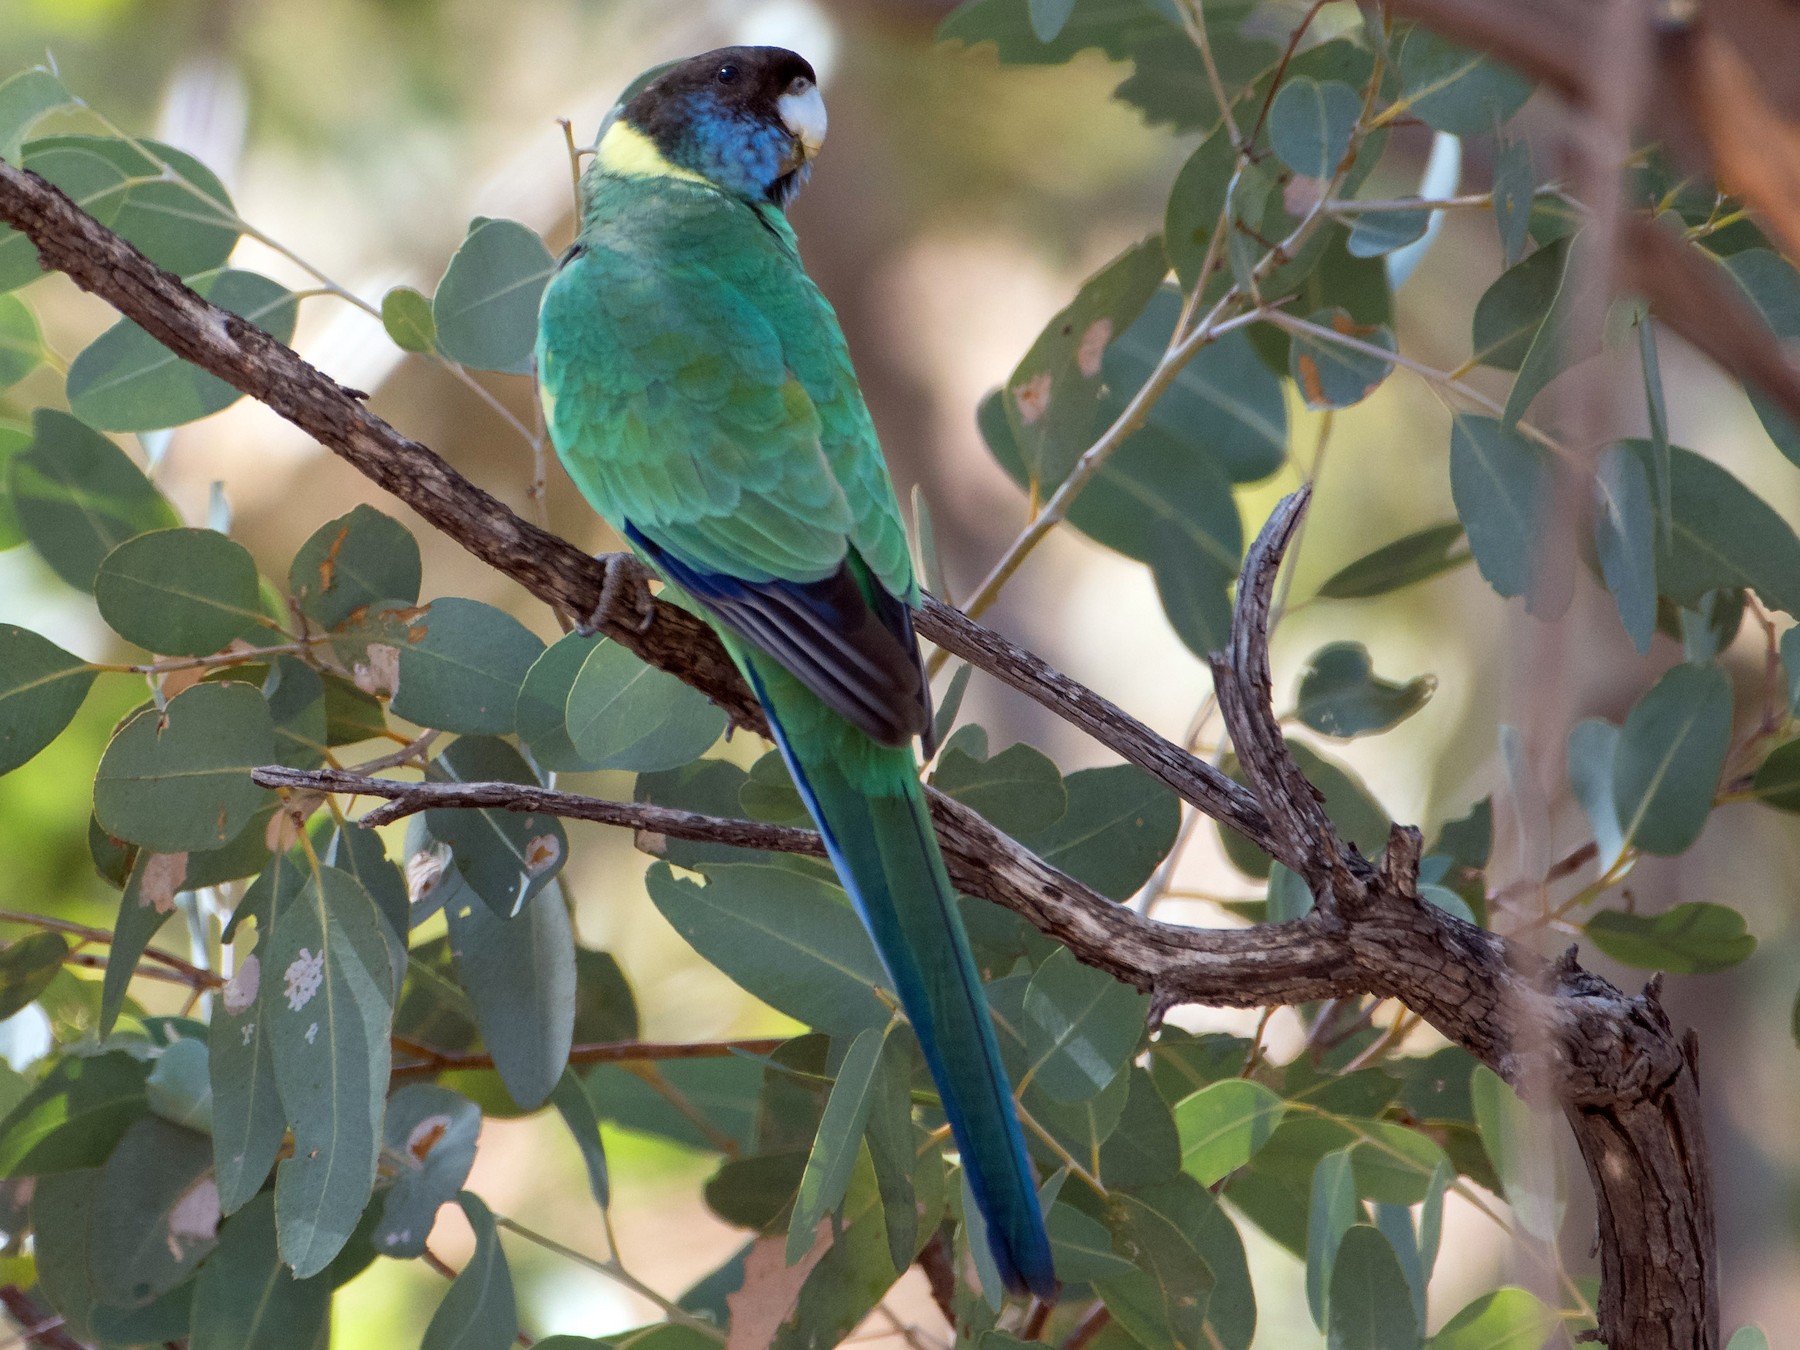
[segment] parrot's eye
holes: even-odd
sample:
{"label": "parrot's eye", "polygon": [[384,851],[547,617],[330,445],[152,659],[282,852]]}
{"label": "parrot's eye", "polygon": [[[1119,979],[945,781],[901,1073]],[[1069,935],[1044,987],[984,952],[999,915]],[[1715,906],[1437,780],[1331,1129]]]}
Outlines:
{"label": "parrot's eye", "polygon": [[720,67],[715,74],[715,78],[718,83],[728,85],[736,82],[739,72],[736,66],[728,64]]}
{"label": "parrot's eye", "polygon": [[803,75],[794,79],[788,88],[787,93],[794,96],[801,96],[813,88],[813,81]]}

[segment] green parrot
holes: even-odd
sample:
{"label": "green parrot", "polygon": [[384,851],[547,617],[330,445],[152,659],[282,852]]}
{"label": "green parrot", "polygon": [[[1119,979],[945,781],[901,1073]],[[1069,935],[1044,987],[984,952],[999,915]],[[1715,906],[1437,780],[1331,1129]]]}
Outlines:
{"label": "green parrot", "polygon": [[785,208],[806,180],[826,130],[826,112],[811,65],[784,48],[732,47],[703,54],[657,72],[608,122],[582,183],[582,229],[543,295],[536,358],[549,434],[573,482],[646,563],[712,624],[765,710],[777,745],[924,1049],[999,1271],[1010,1289],[1052,1299],[1057,1289],[1040,1203],[987,1005],[931,824],[912,741],[931,735],[931,697],[911,619],[919,594],[891,481],[834,311],[803,268]]}

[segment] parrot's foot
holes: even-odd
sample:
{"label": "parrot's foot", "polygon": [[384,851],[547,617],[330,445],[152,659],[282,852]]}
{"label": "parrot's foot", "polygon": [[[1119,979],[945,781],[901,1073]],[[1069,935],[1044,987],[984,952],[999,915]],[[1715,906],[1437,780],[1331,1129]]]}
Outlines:
{"label": "parrot's foot", "polygon": [[626,553],[613,553],[604,557],[605,573],[600,600],[591,616],[577,627],[577,633],[589,638],[611,626],[622,627],[639,634],[647,632],[656,619],[655,603],[647,588],[650,573],[635,557]]}

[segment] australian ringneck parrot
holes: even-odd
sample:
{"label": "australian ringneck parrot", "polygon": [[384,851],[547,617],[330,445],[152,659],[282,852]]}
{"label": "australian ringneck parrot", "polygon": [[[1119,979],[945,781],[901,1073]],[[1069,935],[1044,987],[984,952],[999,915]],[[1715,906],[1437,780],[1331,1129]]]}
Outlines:
{"label": "australian ringneck parrot", "polygon": [[893,490],[841,331],[830,306],[803,268],[784,208],[804,182],[826,130],[826,114],[811,66],[786,49],[742,47],[717,50],[667,68],[627,101],[607,127],[581,184],[582,228],[543,297],[536,360],[550,435],[570,476],[594,508],[712,624],[766,711],[776,742],[925,1051],[1000,1273],[1010,1288],[1052,1298],[1057,1284],[1034,1180],[986,1002],[928,814],[912,741],[931,729],[930,695],[910,617],[919,595]]}

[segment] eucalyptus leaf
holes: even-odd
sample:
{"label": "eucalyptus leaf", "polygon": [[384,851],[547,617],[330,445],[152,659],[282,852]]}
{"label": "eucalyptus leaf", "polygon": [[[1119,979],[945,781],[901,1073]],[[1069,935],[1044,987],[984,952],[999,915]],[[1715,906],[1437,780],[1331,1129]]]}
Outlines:
{"label": "eucalyptus leaf", "polygon": [[1544,1145],[1555,1126],[1547,1115],[1530,1109],[1507,1083],[1482,1064],[1475,1069],[1471,1082],[1471,1095],[1483,1145],[1501,1180],[1503,1193],[1524,1231],[1543,1241],[1554,1241],[1566,1208],[1565,1179],[1554,1151]]}
{"label": "eucalyptus leaf", "polygon": [[1378,548],[1340,569],[1322,584],[1318,593],[1326,599],[1360,599],[1378,597],[1451,570],[1469,560],[1471,553],[1456,551],[1465,536],[1462,524],[1451,522],[1417,531]]}
{"label": "eucalyptus leaf", "polygon": [[567,1126],[580,1152],[588,1178],[590,1191],[598,1205],[604,1210],[611,1204],[609,1175],[599,1121],[593,1102],[581,1080],[572,1067],[564,1070],[550,1099]]}
{"label": "eucalyptus leaf", "polygon": [[[1315,1324],[1329,1333],[1331,1296],[1337,1292],[1334,1270],[1344,1239],[1360,1217],[1361,1210],[1356,1191],[1350,1150],[1342,1149],[1321,1156],[1312,1173],[1311,1196],[1306,1242],[1306,1295]],[[1402,1294],[1410,1309],[1410,1295]]]}
{"label": "eucalyptus leaf", "polygon": [[1747,932],[1744,916],[1731,907],[1710,902],[1688,902],[1654,915],[1608,910],[1597,913],[1584,926],[1588,937],[1603,953],[1628,966],[1680,974],[1706,973],[1729,968],[1747,959],[1754,951],[1758,940]]}
{"label": "eucalyptus leaf", "polygon": [[1046,755],[1021,742],[991,756],[979,758],[958,747],[949,745],[940,756],[932,780],[933,786],[969,806],[1005,832],[1017,837],[1048,829],[1061,819],[1068,807],[1068,794],[1061,775]]}
{"label": "eucalyptus leaf", "polygon": [[1623,448],[1615,445],[1604,452],[1596,470],[1595,545],[1605,579],[1628,635],[1641,655],[1648,652],[1656,620],[1656,511],[1652,504],[1650,479],[1641,460]]}
{"label": "eucalyptus leaf", "polygon": [[1433,129],[1463,136],[1488,133],[1507,121],[1531,93],[1531,84],[1510,68],[1477,51],[1456,46],[1422,25],[1408,31],[1399,52],[1400,84],[1410,112]]}
{"label": "eucalyptus leaf", "polygon": [[[502,920],[515,915],[558,876],[568,856],[567,834],[560,820],[550,815],[493,809],[441,808],[424,812],[426,827],[433,838],[449,846],[457,872]],[[462,736],[432,762],[427,775],[430,780],[453,783],[496,781],[538,786],[537,777],[516,749],[498,737]]]}
{"label": "eucalyptus leaf", "polygon": [[328,1332],[332,1287],[327,1275],[297,1281],[281,1260],[277,1247],[274,1194],[261,1194],[249,1201],[221,1228],[219,1250],[203,1266],[195,1289],[190,1350],[290,1350],[294,1347],[312,1346]]}
{"label": "eucalyptus leaf", "polygon": [[261,804],[265,794],[250,778],[250,770],[274,758],[273,724],[268,705],[256,688],[243,683],[208,683],[197,684],[172,698],[161,712],[152,707],[135,714],[115,735],[99,765],[95,781],[94,810],[99,823],[108,833],[162,853],[181,853],[219,847],[232,839]]}
{"label": "eucalyptus leaf", "polygon": [[1274,1132],[1285,1114],[1285,1103],[1267,1087],[1251,1079],[1229,1078],[1206,1087],[1179,1102],[1173,1112],[1181,1143],[1182,1169],[1207,1186],[1213,1185],[1249,1161]]}
{"label": "eucalyptus leaf", "polygon": [[1413,244],[1424,237],[1431,220],[1431,210],[1421,207],[1417,209],[1367,211],[1357,212],[1345,246],[1352,257],[1362,258],[1385,256]]}
{"label": "eucalyptus leaf", "polygon": [[627,769],[640,772],[663,770],[689,763],[711,746],[725,730],[725,714],[692,686],[648,664],[617,643],[602,639],[589,650],[567,691],[566,730],[576,756],[593,768]]}
{"label": "eucalyptus leaf", "polygon": [[436,324],[430,300],[413,287],[395,286],[383,296],[381,311],[383,326],[391,339],[403,350],[415,354],[432,352],[436,345]]}
{"label": "eucalyptus leaf", "polygon": [[279,907],[264,947],[262,1016],[267,1017],[278,1097],[294,1133],[294,1153],[278,1167],[276,1190],[281,1255],[301,1279],[319,1273],[336,1256],[358,1224],[375,1179],[391,1057],[389,1043],[395,993],[381,916],[366,890],[350,874],[327,866],[310,874],[296,899]]}
{"label": "eucalyptus leaf", "polygon": [[1367,650],[1360,643],[1336,642],[1316,651],[1302,676],[1298,693],[1297,712],[1303,724],[1323,734],[1346,739],[1367,733],[1387,730],[1417,712],[1429,700],[1436,687],[1435,676],[1419,676],[1401,686],[1375,676]]}
{"label": "eucalyptus leaf", "polygon": [[1046,861],[1114,899],[1123,899],[1144,885],[1173,845],[1179,822],[1179,808],[1173,793],[1134,765],[1081,770],[1064,779],[1069,809],[1054,825],[1019,840]]}
{"label": "eucalyptus leaf", "polygon": [[592,772],[600,765],[582,756],[573,743],[568,730],[567,715],[568,696],[589,654],[607,639],[571,632],[549,646],[534,662],[521,685],[516,706],[516,723],[519,737],[530,749],[533,760],[542,768],[556,772]]}
{"label": "eucalyptus leaf", "polygon": [[1373,1226],[1356,1223],[1344,1235],[1333,1264],[1326,1333],[1328,1350],[1409,1350],[1419,1344],[1421,1331],[1402,1265],[1387,1237]]}
{"label": "eucalyptus leaf", "polygon": [[97,674],[91,666],[32,631],[12,625],[0,624],[0,773],[11,772],[47,747],[76,716]]}
{"label": "eucalyptus leaf", "polygon": [[450,898],[445,909],[458,975],[472,1002],[482,1038],[512,1099],[528,1111],[548,1100],[563,1073],[572,1041],[576,996],[575,947],[571,922],[561,888],[553,882],[539,890],[512,919],[502,918],[466,890]]}
{"label": "eucalyptus leaf", "polygon": [[512,616],[492,606],[473,600],[453,597],[434,601],[422,621],[423,635],[399,648],[398,681],[390,706],[395,714],[422,726],[463,733],[509,734],[514,730],[519,689],[532,664],[544,650],[544,644]]}
{"label": "eucalyptus leaf", "polygon": [[412,1083],[401,1087],[388,1102],[384,1127],[383,1157],[394,1172],[393,1184],[387,1193],[374,1241],[378,1252],[393,1257],[419,1257],[425,1253],[426,1243],[440,1207],[456,1198],[474,1162],[482,1117],[480,1109],[461,1094],[436,1084]]}
{"label": "eucalyptus leaf", "polygon": [[393,518],[363,503],[318,527],[300,548],[289,569],[289,589],[304,615],[325,630],[339,628],[357,611],[385,600],[413,604],[419,596],[422,568],[419,544],[410,530]]}
{"label": "eucalyptus leaf", "polygon": [[20,152],[30,131],[44,116],[61,109],[77,107],[79,103],[52,71],[36,65],[0,82],[0,158],[16,164],[20,161]]}
{"label": "eucalyptus leaf", "polygon": [[475,1251],[456,1277],[428,1324],[420,1350],[507,1350],[517,1335],[517,1312],[511,1276],[491,1212],[479,1198],[465,1191],[457,1197],[475,1237]]}
{"label": "eucalyptus leaf", "polygon": [[[19,382],[42,362],[46,352],[35,315],[25,303],[14,296],[0,294],[0,390],[4,390]],[[0,96],[4,95],[4,86],[0,86]]]}
{"label": "eucalyptus leaf", "polygon": [[219,651],[238,638],[246,637],[264,624],[255,560],[243,546],[211,530],[177,528],[152,531],[126,540],[104,557],[95,578],[94,595],[102,617],[115,632],[144,648],[166,655],[200,656]]}
{"label": "eucalyptus leaf", "polygon": [[1058,1101],[1075,1102],[1107,1089],[1124,1067],[1144,1034],[1149,1005],[1148,996],[1101,970],[1080,963],[1068,949],[1059,947],[1034,973],[1024,998],[1024,1009],[1036,1032],[1027,1036],[1035,1054],[1028,1076]]}
{"label": "eucalyptus leaf", "polygon": [[1552,473],[1547,450],[1493,418],[1458,413],[1453,419],[1450,456],[1452,495],[1479,570],[1496,592],[1508,598],[1526,594],[1533,584],[1549,503]]}
{"label": "eucalyptus leaf", "polygon": [[1357,90],[1337,81],[1320,82],[1304,75],[1284,80],[1268,110],[1267,129],[1271,145],[1277,156],[1297,174],[1319,180],[1330,179],[1344,160],[1362,110],[1363,99]]}
{"label": "eucalyptus leaf", "polygon": [[1623,840],[1648,852],[1669,855],[1685,851],[1696,840],[1710,813],[1731,738],[1732,698],[1730,679],[1715,665],[1685,664],[1671,668],[1633,707],[1620,733],[1613,771],[1613,794]]}
{"label": "eucalyptus leaf", "polygon": [[136,535],[181,524],[173,508],[130,459],[111,442],[75,417],[40,407],[33,412],[33,440],[30,449],[13,456],[8,467],[8,491],[23,534],[54,571],[72,586],[91,593],[101,561],[115,546]]}
{"label": "eucalyptus leaf", "polygon": [[1477,1297],[1451,1317],[1427,1343],[1427,1350],[1539,1350],[1560,1320],[1557,1314],[1529,1291],[1515,1287],[1503,1287]]}
{"label": "eucalyptus leaf", "polygon": [[473,368],[519,374],[530,373],[540,298],[556,263],[537,233],[517,221],[477,217],[450,262],[431,303],[438,347],[450,358]]}
{"label": "eucalyptus leaf", "polygon": [[876,1077],[889,1028],[869,1027],[858,1033],[845,1054],[819,1124],[817,1134],[801,1178],[788,1231],[786,1253],[790,1265],[811,1251],[819,1222],[843,1203],[874,1097]]}

